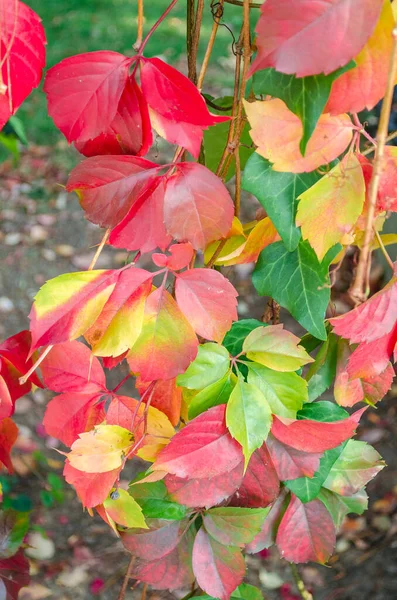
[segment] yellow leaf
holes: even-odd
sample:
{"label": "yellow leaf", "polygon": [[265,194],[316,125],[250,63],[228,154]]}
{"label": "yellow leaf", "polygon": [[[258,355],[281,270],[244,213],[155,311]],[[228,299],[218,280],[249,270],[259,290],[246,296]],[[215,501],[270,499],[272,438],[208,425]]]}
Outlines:
{"label": "yellow leaf", "polygon": [[116,425],[107,425],[103,424],[97,426],[91,431],[80,434],[78,439],[73,443],[70,453],[67,454],[68,460],[73,467],[81,471],[89,473],[104,473],[121,467],[125,457],[132,448],[134,441],[134,436],[130,431]]}
{"label": "yellow leaf", "polygon": [[365,198],[365,183],[361,166],[357,158],[349,152],[340,163],[310,188],[298,197],[299,201],[296,220],[296,224],[301,227],[303,239],[307,239],[321,261],[330,248],[344,239],[345,235],[351,232],[363,209]]}
{"label": "yellow leaf", "polygon": [[175,430],[168,418],[164,413],[157,409],[152,407],[149,407],[147,418],[147,434],[144,441],[144,445],[138,450],[137,455],[140,458],[151,462],[155,460],[158,454],[169,442],[175,433]]}

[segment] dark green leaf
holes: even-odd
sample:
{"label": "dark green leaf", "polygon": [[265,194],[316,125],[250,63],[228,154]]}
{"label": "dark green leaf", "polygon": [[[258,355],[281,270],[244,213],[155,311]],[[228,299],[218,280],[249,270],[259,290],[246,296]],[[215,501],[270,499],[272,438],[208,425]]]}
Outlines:
{"label": "dark green leaf", "polygon": [[214,406],[227,403],[231,393],[235,386],[238,378],[231,372],[228,372],[223,378],[200,391],[195,395],[189,404],[188,411],[188,416],[190,420]]}
{"label": "dark green leaf", "polygon": [[52,492],[48,490],[41,490],[40,493],[40,500],[44,507],[49,508],[54,505],[54,496]]}
{"label": "dark green leaf", "polygon": [[231,328],[224,337],[223,344],[232,356],[236,356],[237,354],[241,353],[244,341],[250,332],[259,327],[267,326],[266,324],[256,319],[244,319],[233,323]]}
{"label": "dark green leaf", "polygon": [[259,294],[271,296],[294,316],[302,326],[315,336],[323,340],[327,338],[324,322],[325,314],[330,297],[329,265],[340,249],[339,245],[334,246],[320,263],[314,251],[307,241],[301,241],[294,252],[288,252],[282,242],[273,243],[261,252],[253,274],[253,283]]}
{"label": "dark green leaf", "polygon": [[267,213],[289,251],[293,251],[297,248],[301,235],[300,229],[295,224],[295,220],[297,205],[297,198],[321,178],[320,174],[316,172],[298,174],[274,171],[270,162],[255,153],[248,161],[245,169],[242,184],[243,189],[253,194],[259,201]]}
{"label": "dark green leaf", "polygon": [[138,504],[140,505],[146,518],[174,520],[182,520],[186,515],[186,507],[174,502],[161,499],[151,499],[145,500],[141,499],[137,500]]}
{"label": "dark green leaf", "polygon": [[323,344],[316,356],[315,362],[311,364],[306,375],[306,380],[308,381],[309,401],[311,402],[323,394],[331,385],[336,375],[337,350],[338,346],[337,337],[331,333],[328,337],[327,341]]}
{"label": "dark green leaf", "polygon": [[332,402],[326,401],[319,401],[305,404],[302,409],[297,412],[297,420],[309,419],[322,422],[334,422],[343,420],[349,417],[349,413],[341,407]]}
{"label": "dark green leaf", "polygon": [[355,62],[351,61],[347,65],[327,75],[321,74],[298,78],[294,75],[289,75],[281,73],[272,68],[266,69],[255,73],[253,83],[255,94],[271,95],[284,101],[288,108],[301,119],[303,127],[303,133],[300,145],[300,150],[304,156],[307,144],[314,130],[328,100],[333,82],[341,75],[355,66]]}
{"label": "dark green leaf", "polygon": [[[246,600],[263,600],[263,595],[261,591],[257,588],[249,584],[241,584],[231,595],[231,600],[239,600],[241,599]],[[193,598],[204,600],[218,600],[213,597],[206,595],[201,595]]]}

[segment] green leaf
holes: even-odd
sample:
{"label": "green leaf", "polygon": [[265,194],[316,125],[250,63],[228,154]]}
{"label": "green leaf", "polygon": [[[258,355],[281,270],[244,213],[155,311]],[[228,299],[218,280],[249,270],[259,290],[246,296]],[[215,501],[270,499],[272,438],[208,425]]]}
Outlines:
{"label": "green leaf", "polygon": [[329,251],[321,264],[314,251],[307,242],[301,241],[295,251],[289,253],[282,242],[273,243],[261,252],[252,277],[254,285],[260,295],[269,295],[290,312],[295,319],[313,335],[323,340],[327,338],[324,322],[325,314],[330,298],[329,264],[340,250],[341,246],[337,245]]}
{"label": "green leaf", "polygon": [[231,328],[224,337],[223,344],[232,356],[236,356],[242,352],[244,340],[248,336],[250,332],[259,327],[267,326],[266,324],[256,319],[244,319],[239,321],[234,322]]}
{"label": "green leaf", "polygon": [[[263,600],[263,595],[261,591],[256,587],[249,584],[241,584],[231,595],[231,600],[239,599],[248,600]],[[205,600],[217,600],[216,598],[206,595],[201,595],[194,598]]]}
{"label": "green leaf", "polygon": [[333,82],[341,75],[355,66],[355,61],[350,61],[347,65],[327,75],[321,74],[298,78],[294,75],[289,75],[281,73],[272,68],[259,71],[254,75],[253,84],[255,94],[271,95],[284,101],[288,108],[301,119],[303,127],[303,133],[300,145],[301,154],[305,154],[307,144],[314,130],[328,100]]}
{"label": "green leaf", "polygon": [[129,493],[141,507],[145,518],[153,518],[173,520],[182,520],[186,515],[186,507],[170,500],[168,497],[167,489],[163,481],[139,483],[139,479],[147,475],[143,473],[130,483]]}
{"label": "green leaf", "polygon": [[2,511],[0,513],[0,559],[8,558],[14,555],[20,547],[29,528],[29,517],[27,513],[20,513],[12,511]]}
{"label": "green leaf", "polygon": [[59,491],[64,489],[64,483],[63,479],[56,474],[51,472],[47,476],[47,480],[52,489],[52,490],[56,490]]}
{"label": "green leaf", "polygon": [[9,152],[13,155],[14,161],[18,161],[20,156],[18,139],[13,134],[7,135],[4,133],[0,133],[0,144]]}
{"label": "green leaf", "polygon": [[340,495],[349,496],[355,493],[372,479],[373,479],[378,472],[384,468],[385,464],[380,455],[374,448],[367,443],[355,440],[349,440],[344,447],[343,451],[333,465],[324,484],[324,487]]}
{"label": "green leaf", "polygon": [[231,545],[241,547],[251,542],[260,531],[265,519],[270,511],[270,507],[262,508],[226,507],[216,507],[206,511],[203,517],[203,522],[206,530],[215,540],[224,545]]}
{"label": "green leaf", "polygon": [[129,528],[148,528],[141,507],[136,500],[123,489],[120,488],[116,491],[111,493],[109,497],[102,503],[108,516],[116,523]]}
{"label": "green leaf", "polygon": [[312,478],[306,477],[302,477],[284,482],[287,488],[292,492],[304,503],[310,502],[318,496],[323,485],[327,478],[332,467],[339,457],[346,443],[345,442],[336,448],[326,451],[320,461],[320,465],[319,469]]}
{"label": "green leaf", "polygon": [[242,446],[245,459],[245,467],[247,467],[250,458],[253,452],[262,445],[269,433],[272,421],[272,415],[270,407],[261,391],[255,386],[244,381],[240,377],[230,396],[226,411],[226,420],[227,426],[231,434]]}
{"label": "green leaf", "polygon": [[139,481],[147,476],[146,472],[138,473],[137,477],[130,482],[129,491],[130,495],[137,501],[143,500],[154,499],[164,499],[167,495],[167,489],[163,481],[138,483]]}
{"label": "green leaf", "polygon": [[322,488],[318,496],[330,513],[337,529],[340,528],[346,515],[350,513],[355,513],[361,515],[368,508],[368,497],[364,489],[359,490],[357,493],[351,496],[343,497],[324,488]]}
{"label": "green leaf", "polygon": [[55,500],[54,496],[52,492],[48,490],[41,490],[40,493],[40,500],[44,507],[48,508],[54,505],[55,501]]}
{"label": "green leaf", "polygon": [[320,174],[316,172],[295,174],[291,173],[274,171],[270,162],[255,153],[249,160],[244,171],[242,186],[244,190],[253,194],[259,201],[267,213],[282,239],[287,250],[291,252],[296,249],[301,238],[301,233],[295,222],[297,206],[297,198],[321,178]]}
{"label": "green leaf", "polygon": [[297,411],[301,409],[304,402],[308,402],[308,391],[306,381],[300,377],[295,373],[284,373],[278,372],[256,363],[247,363],[248,371],[248,377],[247,381],[260,389],[264,395],[271,409],[272,413],[282,417],[292,418],[296,418]]}
{"label": "green leaf", "polygon": [[[203,137],[205,160],[205,164],[211,171],[216,172],[227,143],[230,125],[230,121],[226,121],[215,125],[204,131],[204,139]],[[252,140],[249,134],[249,126],[247,122],[243,129],[240,142],[240,164],[241,170],[243,170],[249,158],[253,153]],[[233,103],[233,97],[224,97],[216,99],[210,98],[217,106],[224,107],[230,107]],[[235,175],[235,160],[233,159],[226,175],[226,182]],[[210,106],[209,109],[211,113],[222,115],[230,115],[232,111],[220,111]]]}
{"label": "green leaf", "polygon": [[334,422],[343,420],[349,417],[349,414],[346,410],[334,403],[329,401],[317,401],[317,402],[305,404],[297,414],[297,419],[300,420],[309,419],[322,422]]}
{"label": "green leaf", "polygon": [[314,363],[310,366],[306,375],[306,380],[308,381],[309,401],[311,402],[323,394],[331,385],[336,375],[336,370],[338,343],[337,337],[334,334],[330,333],[327,340],[322,346],[318,352]]}
{"label": "green leaf", "polygon": [[8,121],[6,127],[11,129],[11,130],[17,137],[22,144],[26,146],[28,145],[28,142],[23,122],[20,118],[15,116],[11,116]]}
{"label": "green leaf", "polygon": [[237,378],[235,374],[229,371],[223,378],[200,391],[193,397],[188,406],[188,416],[190,420],[214,406],[227,403],[229,399],[230,395],[236,384]]}
{"label": "green leaf", "polygon": [[199,346],[197,356],[194,361],[190,364],[186,372],[177,377],[177,384],[188,389],[202,389],[216,382],[224,377],[230,368],[230,357],[226,348],[215,343],[207,343]]}

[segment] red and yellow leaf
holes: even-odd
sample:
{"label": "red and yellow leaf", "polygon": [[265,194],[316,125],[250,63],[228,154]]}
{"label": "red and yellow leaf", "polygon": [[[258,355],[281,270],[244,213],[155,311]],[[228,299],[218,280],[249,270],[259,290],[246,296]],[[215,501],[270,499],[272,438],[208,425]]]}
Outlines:
{"label": "red and yellow leaf", "polygon": [[118,476],[120,470],[119,468],[103,473],[89,473],[81,471],[73,467],[68,460],[66,460],[63,472],[66,482],[74,487],[78,496],[82,503],[87,508],[92,508],[103,503],[108,496]]}
{"label": "red and yellow leaf", "polygon": [[14,422],[9,418],[5,418],[0,420],[0,472],[3,465],[7,469],[9,473],[13,473],[13,466],[11,461],[10,452],[12,447],[15,443],[17,439],[18,435],[18,428]]}

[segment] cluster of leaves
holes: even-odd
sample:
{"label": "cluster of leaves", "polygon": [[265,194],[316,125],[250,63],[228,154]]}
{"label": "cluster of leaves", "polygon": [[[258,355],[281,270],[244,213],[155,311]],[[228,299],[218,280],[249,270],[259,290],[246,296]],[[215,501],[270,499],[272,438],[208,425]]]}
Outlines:
{"label": "cluster of leaves", "polygon": [[[390,0],[328,1],[317,7],[309,0],[266,0],[257,25],[257,54],[251,66],[252,90],[243,102],[253,143],[224,176],[244,168],[243,187],[257,197],[268,215],[249,224],[241,223],[223,179],[216,176],[219,139],[227,152],[234,118],[211,114],[201,93],[188,78],[158,58],[143,56],[147,37],[133,58],[104,50],[68,58],[48,71],[44,87],[51,117],[70,143],[86,157],[70,174],[66,189],[76,192],[87,219],[105,229],[109,245],[137,252],[133,262],[118,270],[92,270],[61,275],[47,282],[37,293],[30,315],[30,330],[12,336],[0,346],[0,465],[12,472],[10,453],[18,432],[11,418],[17,399],[37,385],[58,394],[48,403],[44,419],[45,430],[67,447],[64,476],[87,509],[96,511],[136,557],[131,576],[160,589],[183,588],[195,582],[211,598],[259,598],[261,592],[243,584],[245,565],[242,550],[255,553],[276,543],[282,557],[291,562],[327,561],[335,547],[336,533],[346,513],[366,510],[365,486],[385,464],[370,445],[352,439],[365,407],[350,414],[345,409],[363,401],[374,405],[389,391],[394,373],[390,360],[397,341],[397,276],[379,292],[347,315],[324,321],[330,297],[330,264],[341,262],[350,246],[362,246],[373,165],[360,151],[361,126],[355,112],[375,105],[385,94],[395,21]],[[0,0],[7,16],[0,114],[4,124],[39,80],[43,63],[44,37],[38,17],[20,2]],[[309,332],[301,340],[279,324],[268,325],[252,319],[237,321],[237,292],[218,267],[254,261],[253,283],[260,295],[270,295]],[[0,562],[0,583],[12,599],[26,582],[27,568],[20,550],[21,525],[5,516],[5,553]],[[375,210],[375,227],[380,231],[388,211],[397,211],[396,185],[397,153],[387,147]],[[126,363],[135,380],[138,398],[118,394],[121,385],[109,390],[105,371]],[[152,128],[169,142],[179,146],[171,163],[157,164],[144,158],[152,143]],[[125,463],[136,456],[153,464],[125,489],[118,486]],[[141,254],[154,251],[151,271],[135,266]],[[27,64],[33,73],[17,95],[12,81],[24,76]],[[334,384],[335,403],[319,399]],[[24,573],[17,582],[3,574],[18,568]],[[21,44],[28,59],[20,65]],[[202,254],[207,267],[196,267]],[[32,369],[39,360],[40,377]],[[187,152],[200,161],[186,161]],[[224,98],[214,104],[222,109]]]}

